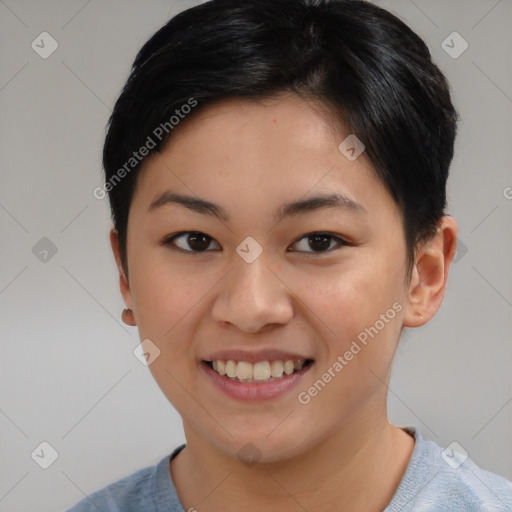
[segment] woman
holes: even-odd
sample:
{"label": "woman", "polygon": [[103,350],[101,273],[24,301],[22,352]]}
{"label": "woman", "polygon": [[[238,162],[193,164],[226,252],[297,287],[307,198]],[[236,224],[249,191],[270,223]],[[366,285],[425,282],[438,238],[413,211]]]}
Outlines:
{"label": "woman", "polygon": [[142,356],[166,397],[181,415],[187,441],[155,466],[142,469],[84,499],[70,511],[278,511],[512,510],[512,483],[477,467],[471,460],[423,439],[417,427],[395,427],[387,418],[387,390],[393,357],[403,328],[423,325],[435,315],[442,302],[457,237],[457,222],[446,213],[446,182],[452,157],[458,117],[450,98],[449,87],[422,40],[394,15],[368,2],[344,0],[214,0],[180,13],[159,30],[141,49],[111,117],[104,149],[105,186],[96,193],[109,195],[114,225],[111,242],[126,308],[122,320],[139,329]]}

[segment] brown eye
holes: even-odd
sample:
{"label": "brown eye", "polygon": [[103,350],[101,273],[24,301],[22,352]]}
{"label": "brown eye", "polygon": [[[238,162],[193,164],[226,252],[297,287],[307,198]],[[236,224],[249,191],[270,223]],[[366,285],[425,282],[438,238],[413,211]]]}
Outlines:
{"label": "brown eye", "polygon": [[299,246],[298,252],[302,252],[317,253],[328,252],[338,247],[349,244],[339,237],[333,234],[320,232],[318,233],[311,233],[304,236],[293,245]]}
{"label": "brown eye", "polygon": [[164,241],[165,244],[172,244],[176,246],[180,249],[187,252],[208,252],[208,248],[213,240],[213,238],[201,232],[182,232],[171,237]]}

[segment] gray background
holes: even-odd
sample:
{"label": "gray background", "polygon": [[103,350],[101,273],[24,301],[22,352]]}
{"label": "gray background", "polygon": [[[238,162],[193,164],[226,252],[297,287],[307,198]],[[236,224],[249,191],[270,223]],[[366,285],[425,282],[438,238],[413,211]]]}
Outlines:
{"label": "gray background", "polygon": [[[0,259],[1,356],[0,389],[0,511],[61,511],[89,493],[140,468],[156,463],[184,439],[180,418],[158,388],[147,369],[131,353],[139,341],[136,329],[125,326],[120,319],[123,304],[118,288],[117,274],[108,240],[110,221],[107,200],[95,200],[91,191],[102,184],[100,156],[105,124],[138,49],[171,15],[198,2],[152,0],[108,1],[89,0],[46,1],[0,0],[0,167],[0,222],[2,237]],[[462,117],[449,184],[450,213],[458,219],[463,246],[452,268],[446,296],[439,314],[423,328],[405,331],[397,354],[389,394],[390,418],[396,425],[418,424],[425,437],[445,447],[455,439],[478,465],[512,479],[512,374],[511,370],[512,284],[510,257],[512,246],[512,199],[512,143],[511,0],[390,0],[377,2],[399,16],[423,37],[452,86],[455,104]],[[43,30],[49,32],[60,46],[51,56],[43,60],[30,46]],[[58,452],[58,459],[47,469],[42,469],[30,455],[45,440]],[[455,60],[440,45],[455,30],[469,43],[469,48]],[[41,253],[36,244],[45,236],[57,247],[56,255]]]}

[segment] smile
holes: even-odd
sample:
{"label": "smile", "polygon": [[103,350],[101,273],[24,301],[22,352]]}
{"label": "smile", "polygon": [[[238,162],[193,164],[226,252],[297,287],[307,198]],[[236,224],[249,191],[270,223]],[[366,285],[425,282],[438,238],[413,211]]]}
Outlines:
{"label": "smile", "polygon": [[200,367],[211,384],[226,395],[237,400],[248,401],[260,401],[276,398],[292,390],[309,370],[314,366],[314,359],[294,359],[257,361],[253,363],[247,361],[230,359],[226,360],[216,359],[212,361],[202,360]]}
{"label": "smile", "polygon": [[253,363],[245,361],[223,360],[209,361],[205,362],[217,373],[230,379],[248,383],[265,382],[271,382],[283,378],[283,375],[287,376],[299,371],[306,365],[306,366],[313,362],[309,359],[301,359],[293,360],[284,360],[262,361]]}

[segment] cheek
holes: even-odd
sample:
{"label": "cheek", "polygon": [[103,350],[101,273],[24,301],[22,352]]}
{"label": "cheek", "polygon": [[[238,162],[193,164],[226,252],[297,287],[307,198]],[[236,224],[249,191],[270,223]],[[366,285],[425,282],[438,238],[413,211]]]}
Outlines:
{"label": "cheek", "polygon": [[194,272],[185,270],[182,266],[171,265],[161,257],[145,258],[140,257],[134,265],[132,291],[140,340],[150,339],[159,349],[159,357],[151,364],[149,368],[158,384],[169,398],[177,397],[182,393],[177,382],[188,382],[191,378],[191,373],[195,367],[195,359],[193,348],[194,330],[197,326],[198,316],[204,307],[205,295],[215,282],[213,278],[211,283],[208,276],[198,276]]}
{"label": "cheek", "polygon": [[[309,310],[305,313],[323,340],[324,350],[318,363],[316,378],[327,384],[322,399],[317,402],[332,403],[334,416],[358,408],[365,398],[382,386],[378,378],[385,380],[387,371],[392,360],[400,330],[401,322],[400,284],[402,278],[397,265],[375,259],[370,264],[347,267],[335,274],[331,269],[325,273],[297,279],[293,282],[301,283],[300,291]],[[344,405],[340,408],[340,399]]]}
{"label": "cheek", "polygon": [[293,283],[293,291],[305,306],[303,315],[310,319],[325,336],[326,340],[339,340],[340,346],[335,348],[342,349],[345,342],[356,337],[364,329],[373,325],[400,297],[400,275],[392,265],[385,265],[374,259],[366,265],[362,262],[358,265],[331,267],[289,276],[289,281]]}
{"label": "cheek", "polygon": [[188,393],[195,394],[191,385],[194,381],[196,369],[192,342],[197,324],[197,315],[203,306],[202,301],[206,300],[205,293],[214,285],[207,278],[202,279],[181,267],[172,266],[167,262],[154,258],[144,261],[140,258],[136,267],[132,289],[137,316],[137,323],[140,339],[151,339],[159,349],[159,355],[149,366],[150,372],[163,393],[181,415],[192,414],[200,417],[201,409],[194,410],[197,404],[191,399]]}
{"label": "cheek", "polygon": [[194,278],[194,272],[186,269],[184,265],[179,265],[172,264],[171,259],[166,257],[165,251],[158,249],[152,254],[144,251],[134,254],[132,274],[133,278],[130,284],[135,306],[138,316],[138,325],[142,335],[152,334],[161,337],[182,318],[189,313],[204,293],[205,284],[203,280]]}
{"label": "cheek", "polygon": [[323,339],[325,350],[320,358],[310,388],[299,390],[302,394],[299,400],[313,417],[322,417],[323,428],[337,429],[341,421],[347,421],[365,407],[372,398],[386,392],[386,382],[400,330],[402,306],[399,301],[398,288],[393,273],[381,273],[377,265],[369,269],[344,273],[326,280],[314,279],[304,283],[311,299],[308,305],[318,316],[308,315]]}

